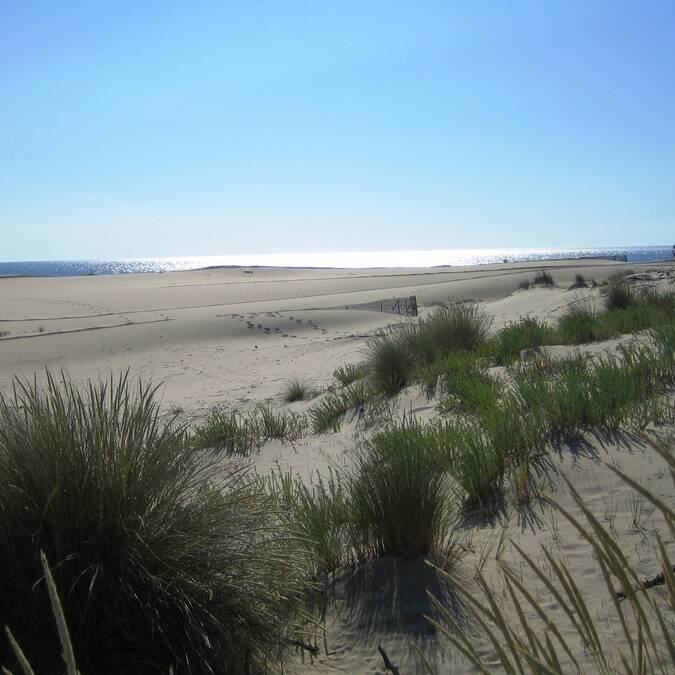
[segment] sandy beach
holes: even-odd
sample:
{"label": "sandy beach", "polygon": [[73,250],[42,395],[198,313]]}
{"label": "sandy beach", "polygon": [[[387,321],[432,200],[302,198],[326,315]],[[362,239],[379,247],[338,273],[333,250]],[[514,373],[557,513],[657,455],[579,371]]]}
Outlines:
{"label": "sandy beach", "polygon": [[[214,408],[245,410],[261,400],[301,413],[308,409],[310,402],[285,404],[280,395],[290,379],[299,378],[321,391],[330,386],[336,367],[361,360],[368,336],[401,318],[394,314],[345,307],[415,295],[423,316],[436,304],[468,299],[478,302],[492,318],[493,331],[526,315],[552,323],[582,296],[599,300],[599,288],[573,288],[577,273],[600,284],[614,274],[630,269],[634,278],[671,288],[675,278],[673,263],[624,264],[597,260],[586,260],[457,268],[364,270],[233,268],[174,273],[94,277],[0,278],[0,391],[9,392],[13,377],[43,378],[45,369],[64,370],[77,380],[96,379],[129,367],[132,374],[162,384],[164,407],[177,411],[182,421],[199,420]],[[325,642],[317,656],[302,652],[288,665],[293,673],[383,673],[383,662],[377,648],[381,644],[402,673],[424,672],[413,644],[442,672],[475,672],[431,631],[423,615],[433,612],[425,590],[438,591],[433,575],[421,562],[377,560],[335,584],[333,608],[325,621]],[[598,516],[610,522],[622,547],[646,577],[659,569],[655,534],[665,526],[653,509],[640,528],[631,527],[630,491],[606,466],[615,465],[675,506],[672,483],[663,463],[638,436],[586,434],[578,443],[555,448],[541,480],[548,494],[573,509],[572,497],[559,478],[564,473]],[[502,563],[519,565],[514,543],[545,566],[541,545],[548,546],[574,570],[580,589],[606,628],[603,638],[625,648],[589,548],[580,541],[573,528],[542,502],[525,511],[509,507],[497,518],[464,523],[471,538],[459,571],[471,586],[477,565],[494,582],[498,577],[497,549]],[[270,441],[251,457],[255,470],[264,475],[281,466],[307,478],[317,472],[325,477],[332,467],[349,467],[355,444],[364,433],[353,418],[337,433],[306,436],[294,442]],[[424,420],[437,416],[436,403],[416,386],[407,388],[396,401],[397,410]],[[520,289],[520,284],[544,268],[553,275],[555,286]],[[604,353],[637,338],[625,336],[586,348]],[[535,594],[544,593],[530,571],[520,570]],[[553,602],[548,608],[555,616],[562,610]],[[577,348],[550,348],[565,353]],[[581,663],[592,664],[580,651]],[[666,542],[672,555],[674,542]]]}
{"label": "sandy beach", "polygon": [[[599,282],[622,269],[647,270],[671,269],[667,264],[630,265],[596,260],[565,261],[530,264],[487,265],[462,268],[364,270],[231,268],[159,274],[42,278],[0,277],[0,390],[7,389],[13,375],[32,377],[46,368],[67,370],[75,378],[95,377],[124,368],[156,382],[165,382],[164,399],[168,405],[178,405],[197,415],[216,405],[232,406],[276,396],[291,376],[307,377],[320,386],[329,381],[335,368],[347,361],[358,360],[367,335],[398,318],[394,315],[370,311],[338,309],[344,306],[415,295],[423,311],[435,303],[471,299],[484,303],[497,328],[526,314],[552,319],[566,309],[576,292],[567,290],[578,272]],[[554,289],[533,289],[527,293],[516,292],[520,283],[542,269],[551,270],[557,283]]]}

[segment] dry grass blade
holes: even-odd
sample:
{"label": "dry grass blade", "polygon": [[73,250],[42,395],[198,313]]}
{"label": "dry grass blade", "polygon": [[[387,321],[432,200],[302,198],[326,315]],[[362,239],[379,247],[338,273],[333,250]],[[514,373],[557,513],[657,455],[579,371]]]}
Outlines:
{"label": "dry grass blade", "polygon": [[[580,638],[587,651],[583,656],[594,660],[593,671],[608,675],[623,671],[628,675],[666,674],[675,671],[675,650],[672,618],[664,613],[663,599],[667,599],[669,610],[675,603],[675,578],[665,545],[657,532],[658,555],[664,574],[658,578],[666,587],[666,593],[651,592],[641,583],[625,552],[603,526],[568,480],[564,478],[579,516],[554,501],[548,501],[569,523],[583,541],[589,544],[613,604],[613,612],[621,625],[620,637],[627,645],[626,649],[611,650],[604,627],[599,621],[595,609],[587,600],[570,568],[543,546],[545,566],[537,562],[515,543],[511,542],[520,559],[550,595],[561,615],[572,628],[571,634]],[[558,675],[587,672],[578,649],[546,611],[546,605],[510,567],[500,560],[500,567],[504,576],[501,595],[487,584],[481,574],[477,575],[482,598],[457,582],[453,587],[466,605],[478,631],[472,634],[463,631],[447,610],[443,612],[442,602],[433,600],[439,614],[433,625],[482,673],[497,667],[507,673],[544,673]],[[669,527],[673,526],[673,512],[662,500],[626,477],[625,483],[641,493],[662,512]],[[491,656],[485,659],[474,644],[477,633],[491,646]],[[626,595],[631,616],[625,616],[614,587],[620,587]],[[656,448],[671,468],[674,461],[668,447],[663,444]],[[501,596],[506,597],[517,618],[499,600]],[[624,479],[624,474],[616,469],[617,476]]]}
{"label": "dry grass blade", "polygon": [[67,668],[67,675],[79,675],[76,665],[72,642],[70,636],[62,606],[55,582],[45,554],[41,550],[40,557],[45,577],[46,584],[49,595],[52,612],[54,616],[59,636],[60,643],[63,650],[63,658]]}
{"label": "dry grass blade", "polygon": [[[502,566],[503,571],[520,592],[544,624],[547,630],[553,633],[561,646],[566,652],[570,659],[580,673],[580,668],[578,663],[574,657],[571,649],[563,637],[555,623],[553,623],[537,601],[524,585],[506,566]],[[548,586],[549,580],[544,577],[547,587],[561,604],[566,613],[569,612],[569,608],[553,585]],[[577,624],[573,614],[567,613],[576,629]],[[581,637],[580,629],[579,627],[577,631]],[[538,567],[536,571],[540,571]]]}
{"label": "dry grass blade", "polygon": [[[11,648],[21,668],[24,675],[35,675],[35,674],[29,662],[21,648],[14,637],[10,629],[6,626],[5,630]],[[13,675],[10,671],[4,668],[3,669],[3,673],[7,675]]]}

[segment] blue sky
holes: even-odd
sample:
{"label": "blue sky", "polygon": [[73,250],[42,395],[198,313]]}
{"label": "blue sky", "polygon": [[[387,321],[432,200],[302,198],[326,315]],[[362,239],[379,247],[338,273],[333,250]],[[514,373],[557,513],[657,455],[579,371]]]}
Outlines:
{"label": "blue sky", "polygon": [[394,2],[18,2],[0,0],[0,260],[472,247],[667,244],[675,238],[675,2]]}

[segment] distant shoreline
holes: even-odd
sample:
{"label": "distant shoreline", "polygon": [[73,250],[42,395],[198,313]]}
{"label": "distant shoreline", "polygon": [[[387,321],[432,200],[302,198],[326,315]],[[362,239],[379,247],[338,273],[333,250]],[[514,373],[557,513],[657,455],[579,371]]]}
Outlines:
{"label": "distant shoreline", "polygon": [[568,260],[581,261],[615,260],[630,263],[649,262],[653,263],[672,260],[672,246],[662,246],[549,249],[465,249],[386,251],[299,254],[262,254],[258,256],[205,256],[174,258],[148,258],[105,260],[61,260],[0,262],[0,278],[37,277],[105,276],[186,271],[233,270],[326,270],[451,269],[462,267],[523,263],[536,264]]}

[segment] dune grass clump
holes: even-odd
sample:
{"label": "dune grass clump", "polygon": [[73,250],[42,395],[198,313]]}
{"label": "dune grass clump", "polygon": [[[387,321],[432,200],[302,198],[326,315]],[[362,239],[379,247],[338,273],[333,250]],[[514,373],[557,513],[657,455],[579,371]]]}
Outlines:
{"label": "dune grass clump", "polygon": [[354,513],[354,520],[364,548],[373,556],[396,555],[408,558],[431,557],[445,565],[456,557],[454,529],[454,500],[446,472],[446,464],[436,444],[432,442],[428,431],[420,422],[405,420],[400,424],[374,435],[356,454],[356,467],[348,474],[348,494]]}
{"label": "dune grass clump", "polygon": [[643,428],[649,423],[663,422],[664,403],[661,397],[664,386],[672,384],[674,354],[661,347],[631,346],[622,349],[620,354],[593,359],[581,356],[568,357],[554,361],[542,361],[521,367],[514,372],[518,394],[528,411],[536,412],[546,424],[550,433],[568,437],[577,436],[583,428],[593,427],[617,428],[626,424]]}
{"label": "dune grass clump", "polygon": [[486,368],[476,365],[473,370],[469,369],[457,372],[453,377],[447,377],[442,384],[445,396],[438,404],[437,408],[443,414],[463,412],[472,413],[478,413],[482,411],[491,411],[496,405],[502,386],[499,381],[488,373]]}
{"label": "dune grass clump", "polygon": [[277,411],[270,403],[258,403],[253,409],[248,418],[248,423],[257,437],[263,440],[274,440],[293,441],[298,439],[304,433],[308,426],[306,417],[301,414],[283,410]]}
{"label": "dune grass clump", "polygon": [[341,428],[344,414],[349,409],[344,407],[344,400],[335,392],[329,392],[323,399],[309,409],[308,414],[312,431],[316,434],[322,434],[330,432],[338,432]]}
{"label": "dune grass clump", "polygon": [[362,379],[367,376],[367,368],[366,364],[360,363],[349,363],[336,369],[333,374],[335,380],[340,387],[345,387],[358,380]]}
{"label": "dune grass clump", "polygon": [[534,277],[533,282],[535,285],[554,286],[554,280],[552,276],[548,271],[544,270],[540,270]]}
{"label": "dune grass clump", "polygon": [[431,393],[439,392],[445,394],[449,394],[457,390],[457,381],[486,375],[488,362],[481,353],[473,351],[455,351],[429,364],[424,364],[416,369],[416,379]]}
{"label": "dune grass clump", "polygon": [[298,476],[290,471],[277,470],[265,479],[265,487],[269,494],[281,503],[290,516],[295,528],[308,544],[312,556],[314,569],[312,574],[314,578],[325,577],[329,573],[348,564],[353,557],[352,529],[352,514],[341,473],[331,472],[325,481],[318,474],[307,484]]}
{"label": "dune grass clump", "polygon": [[448,451],[449,469],[451,474],[464,491],[466,508],[489,512],[500,497],[505,467],[504,458],[484,428],[477,419],[464,417],[449,422],[440,432],[441,441]]}
{"label": "dune grass clump", "polygon": [[199,449],[212,449],[232,454],[248,455],[260,446],[261,441],[256,430],[247,418],[236,411],[223,411],[213,410],[203,422],[194,428],[191,440],[192,445]]}
{"label": "dune grass clump", "polygon": [[297,379],[295,379],[288,382],[282,394],[282,397],[285,402],[289,403],[311,399],[316,395],[316,390],[305,382]]}
{"label": "dune grass clump", "polygon": [[442,361],[454,352],[475,350],[485,343],[490,324],[489,318],[476,304],[464,302],[446,306],[438,306],[417,324],[411,322],[391,327],[371,339],[368,345],[368,370],[370,379],[377,390],[388,396],[393,396],[421,375],[423,379],[433,378],[433,368],[438,361]]}
{"label": "dune grass clump", "polygon": [[312,431],[317,434],[322,434],[328,432],[336,432],[340,430],[344,418],[347,413],[374,401],[375,393],[369,381],[363,379],[359,379],[337,391],[328,392],[323,399],[309,409],[308,414]]}
{"label": "dune grass clump", "polygon": [[467,351],[476,349],[485,342],[490,326],[490,320],[485,313],[477,304],[469,302],[460,302],[447,306],[437,306],[427,317],[420,319],[417,330],[410,331],[408,338],[414,361],[418,364],[427,364],[445,357],[453,352],[462,350]]}
{"label": "dune grass clump", "polygon": [[48,373],[46,388],[16,380],[12,395],[0,396],[0,561],[0,615],[38,672],[51,672],[60,659],[59,639],[44,589],[40,550],[49,558],[77,660],[83,672],[139,673],[150,672],[231,673],[277,661],[286,649],[306,580],[307,557],[300,539],[279,517],[278,508],[243,470],[219,475],[218,488],[212,486],[214,467],[188,444],[184,428],[161,420],[155,388],[132,384],[127,376],[79,389],[70,381],[59,382]]}
{"label": "dune grass clump", "polygon": [[505,464],[517,464],[525,461],[529,462],[532,457],[543,452],[547,438],[548,431],[543,413],[540,409],[527,407],[517,392],[507,391],[496,401],[494,406],[479,410],[476,417],[487,434],[492,445],[496,448]]}
{"label": "dune grass clump", "polygon": [[[51,611],[58,634],[62,658],[66,668],[67,675],[80,675],[75,658],[72,641],[65,617],[63,612],[63,608],[52,572],[44,552],[40,551],[41,562],[44,575],[44,579],[50,601]],[[5,633],[12,652],[24,675],[34,675],[34,670],[25,654],[8,626],[5,626]],[[3,668],[3,672],[8,675],[12,675],[9,671]]]}
{"label": "dune grass clump", "polygon": [[[657,543],[665,593],[665,599],[655,590],[647,590],[641,571],[633,565],[611,532],[595,516],[571,483],[563,477],[580,515],[573,514],[555,501],[551,506],[571,525],[591,551],[597,566],[596,576],[604,586],[606,601],[620,619],[619,634],[625,646],[609,645],[606,639],[606,607],[601,611],[592,606],[579,587],[573,570],[544,546],[538,559],[528,554],[514,543],[520,557],[521,565],[500,564],[501,583],[496,587],[477,570],[478,589],[467,588],[466,583],[446,573],[441,573],[457,592],[469,611],[475,630],[467,630],[466,624],[458,622],[455,611],[437,599],[433,600],[441,618],[427,618],[436,630],[455,646],[479,673],[499,671],[512,675],[547,673],[551,675],[591,672],[587,665],[578,661],[582,655],[592,659],[593,671],[607,675],[618,672],[618,663],[623,664],[622,673],[668,673],[675,671],[675,633],[671,614],[675,605],[675,571],[662,538],[657,534]],[[675,512],[659,496],[638,484],[615,467],[609,466],[612,471],[663,516],[674,537]],[[671,444],[653,444],[654,449],[666,462],[675,478],[675,458]],[[533,594],[528,577],[546,589]],[[552,615],[551,604],[562,610]],[[428,673],[434,670],[426,663]]]}
{"label": "dune grass clump", "polygon": [[603,329],[599,315],[594,306],[587,302],[577,302],[570,305],[569,309],[560,319],[558,323],[557,333],[559,337],[559,341],[564,344],[581,344],[606,339],[606,335]]}
{"label": "dune grass clump", "polygon": [[634,303],[634,299],[633,292],[629,281],[623,276],[613,276],[608,282],[603,291],[605,298],[605,302],[607,310],[618,309],[625,309]]}
{"label": "dune grass clump", "polygon": [[389,396],[395,395],[412,381],[413,362],[406,333],[399,327],[389,327],[389,328],[372,337],[367,344],[367,361],[370,380],[375,388],[382,394]]}
{"label": "dune grass clump", "polygon": [[491,350],[497,365],[508,365],[520,357],[521,351],[555,343],[556,330],[544,322],[532,317],[525,317],[516,322],[510,323],[497,333],[491,342]]}

